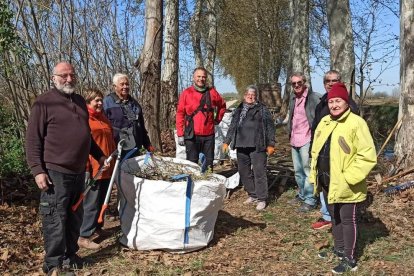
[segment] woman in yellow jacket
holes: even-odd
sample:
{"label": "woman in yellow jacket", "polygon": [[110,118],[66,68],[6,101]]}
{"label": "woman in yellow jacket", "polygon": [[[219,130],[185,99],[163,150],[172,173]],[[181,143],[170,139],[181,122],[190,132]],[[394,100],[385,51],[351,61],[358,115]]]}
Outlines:
{"label": "woman in yellow jacket", "polygon": [[[367,189],[365,179],[376,164],[376,150],[369,129],[363,118],[350,112],[348,91],[343,83],[336,83],[329,92],[327,97],[330,114],[324,117],[316,128],[315,135],[311,151],[312,158],[311,165],[310,182],[318,186],[316,191],[321,189],[328,204],[328,210],[332,218],[332,232],[334,239],[334,248],[333,253],[342,261],[331,272],[338,274],[357,270],[355,255],[357,235],[357,223],[356,214],[358,205],[366,199]],[[327,257],[327,252],[322,252],[318,255],[322,258]]]}

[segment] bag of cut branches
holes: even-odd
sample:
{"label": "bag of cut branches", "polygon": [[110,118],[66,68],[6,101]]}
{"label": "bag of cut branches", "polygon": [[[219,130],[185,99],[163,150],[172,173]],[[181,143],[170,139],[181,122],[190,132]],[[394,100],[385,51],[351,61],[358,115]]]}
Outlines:
{"label": "bag of cut branches", "polygon": [[122,233],[120,241],[123,245],[139,250],[145,250],[160,249],[173,252],[182,253],[193,251],[205,247],[212,240],[214,233],[214,228],[218,213],[222,206],[225,196],[226,190],[225,186],[226,178],[209,172],[202,174],[198,165],[186,160],[164,157],[157,157],[146,155],[127,160],[122,164],[118,182],[120,198],[119,210]]}

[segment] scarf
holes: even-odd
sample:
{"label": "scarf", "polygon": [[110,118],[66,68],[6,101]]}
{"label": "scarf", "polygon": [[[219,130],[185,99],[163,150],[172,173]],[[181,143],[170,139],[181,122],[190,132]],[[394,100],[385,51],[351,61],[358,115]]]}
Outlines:
{"label": "scarf", "polygon": [[206,86],[200,87],[194,84],[193,83],[193,87],[194,87],[196,91],[203,93],[209,88]]}
{"label": "scarf", "polygon": [[257,102],[250,104],[243,102],[242,111],[241,110],[238,126],[241,127],[243,123],[243,122],[246,117],[248,111],[257,105]]}
{"label": "scarf", "polygon": [[88,105],[87,107],[89,115],[89,117],[99,119],[97,120],[102,120],[103,114],[103,112],[98,112],[94,109],[89,107]]}

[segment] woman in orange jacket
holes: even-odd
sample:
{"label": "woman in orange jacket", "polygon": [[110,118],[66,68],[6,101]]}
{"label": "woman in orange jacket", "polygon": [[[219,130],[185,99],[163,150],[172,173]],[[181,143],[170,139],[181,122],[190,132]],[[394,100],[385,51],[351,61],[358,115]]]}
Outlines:
{"label": "woman in orange jacket", "polygon": [[[114,165],[112,161],[110,168],[104,171],[86,195],[83,202],[84,215],[82,225],[80,231],[80,236],[78,240],[78,245],[83,248],[92,249],[99,249],[100,245],[92,241],[91,237],[95,232],[100,233],[103,223],[100,224],[97,222],[100,210],[104,202],[113,168]],[[91,131],[92,137],[97,144],[105,155],[108,156],[117,148],[113,139],[113,134],[111,125],[109,121],[103,113],[103,96],[102,92],[96,89],[87,89],[85,92],[86,97],[85,98],[89,114],[89,124]],[[89,173],[90,178],[96,175],[99,169],[99,163],[90,156],[86,169],[87,174]]]}

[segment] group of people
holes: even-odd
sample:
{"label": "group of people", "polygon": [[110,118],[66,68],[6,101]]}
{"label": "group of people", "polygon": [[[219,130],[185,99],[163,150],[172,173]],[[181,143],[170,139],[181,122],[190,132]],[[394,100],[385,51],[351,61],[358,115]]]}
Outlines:
{"label": "group of people", "polygon": [[332,232],[334,240],[333,250],[323,251],[318,254],[320,258],[327,258],[330,253],[334,254],[341,262],[331,270],[335,275],[357,270],[357,264],[355,255],[357,238],[357,213],[359,205],[367,198],[367,188],[365,179],[377,162],[375,146],[367,124],[358,114],[358,107],[350,97],[338,71],[330,70],[324,76],[324,85],[326,92],[322,97],[307,87],[304,73],[294,73],[290,79],[293,90],[290,101],[287,125],[292,151],[292,156],[298,192],[295,198],[288,202],[292,204],[300,203],[299,212],[310,212],[317,207],[317,195],[320,199],[322,218],[312,224],[312,228],[320,229],[332,226]]}
{"label": "group of people", "polygon": [[[114,164],[105,161],[116,149],[116,145],[121,140],[125,140],[121,157],[142,147],[151,152],[155,150],[151,143],[146,130],[141,106],[130,94],[128,75],[118,73],[113,76],[113,91],[106,96],[98,89],[85,89],[85,98],[76,93],[76,75],[74,67],[70,63],[60,62],[53,69],[53,88],[36,99],[30,115],[26,137],[26,149],[27,161],[41,193],[40,212],[42,218],[45,253],[43,272],[55,276],[62,267],[81,268],[85,261],[77,255],[78,248],[99,249],[100,245],[91,240],[94,235],[102,235],[102,223],[98,223],[98,218],[108,187]],[[293,90],[287,120],[298,193],[292,203],[302,203],[298,211],[307,212],[317,207],[316,193],[320,195],[323,217],[314,228],[321,228],[332,222],[335,245],[332,252],[343,260],[334,270],[338,272],[355,269],[356,220],[355,215],[358,203],[366,199],[365,177],[376,163],[375,149],[366,122],[357,115],[356,105],[349,97],[345,86],[340,81],[340,73],[332,70],[325,74],[324,82],[327,93],[322,97],[307,87],[305,76],[300,73],[293,74],[290,79]],[[268,203],[267,158],[275,152],[275,123],[267,107],[258,100],[258,88],[250,84],[246,89],[241,103],[234,111],[230,126],[222,146],[224,153],[232,148],[237,150],[238,169],[241,181],[248,195],[245,204],[255,204],[258,211],[265,209]],[[206,84],[208,72],[200,66],[193,71],[193,85],[182,91],[177,105],[176,122],[178,144],[186,147],[186,159],[197,163],[200,153],[204,153],[208,168],[213,169],[215,134],[214,126],[220,123],[226,110],[226,102],[214,88]],[[103,166],[105,170],[85,197],[83,207],[74,212],[70,208],[77,201],[88,182]],[[326,257],[327,252],[321,252],[320,257]],[[135,157],[139,151],[127,156]]]}
{"label": "group of people", "polygon": [[[124,148],[134,150],[143,147],[149,151],[154,151],[145,127],[142,109],[138,102],[129,95],[129,80],[126,74],[115,74],[113,78],[113,92],[106,96],[98,89],[85,89],[85,98],[76,93],[76,75],[74,67],[69,62],[60,62],[54,67],[52,77],[53,89],[37,97],[30,114],[26,136],[26,158],[37,185],[41,191],[39,212],[41,213],[45,252],[43,271],[49,275],[57,275],[61,268],[82,268],[85,261],[76,254],[80,247],[96,250],[101,247],[90,238],[96,234],[101,236],[103,223],[98,223],[98,217],[106,195],[114,164],[105,161],[115,151],[117,143],[122,139],[126,141]],[[95,176],[101,167],[105,170],[85,196],[82,207],[73,212],[71,208],[78,200],[88,182],[89,178]]]}
{"label": "group of people", "polygon": [[[53,69],[52,79],[53,89],[37,97],[30,114],[26,136],[26,158],[37,185],[41,191],[39,213],[41,214],[45,253],[43,271],[49,275],[57,275],[61,269],[83,268],[85,261],[76,254],[80,247],[90,249],[99,249],[100,245],[94,242],[91,237],[104,235],[103,223],[98,223],[98,218],[107,193],[114,163],[105,161],[116,151],[116,144],[123,140],[122,151],[117,153],[121,159],[137,156],[142,147],[151,152],[155,151],[149,139],[145,125],[142,107],[130,94],[129,79],[127,75],[118,73],[113,76],[113,91],[106,96],[98,89],[88,88],[84,90],[85,98],[76,93],[76,75],[74,67],[69,62],[59,62]],[[214,154],[214,126],[220,122],[226,109],[225,101],[214,88],[206,85],[207,71],[200,66],[193,71],[193,85],[182,92],[177,108],[177,124],[180,144],[186,145],[187,159],[198,163],[199,153],[206,155],[207,164],[212,170]],[[73,211],[71,207],[77,202],[86,186],[102,167],[104,170],[86,195],[80,208]]]}

